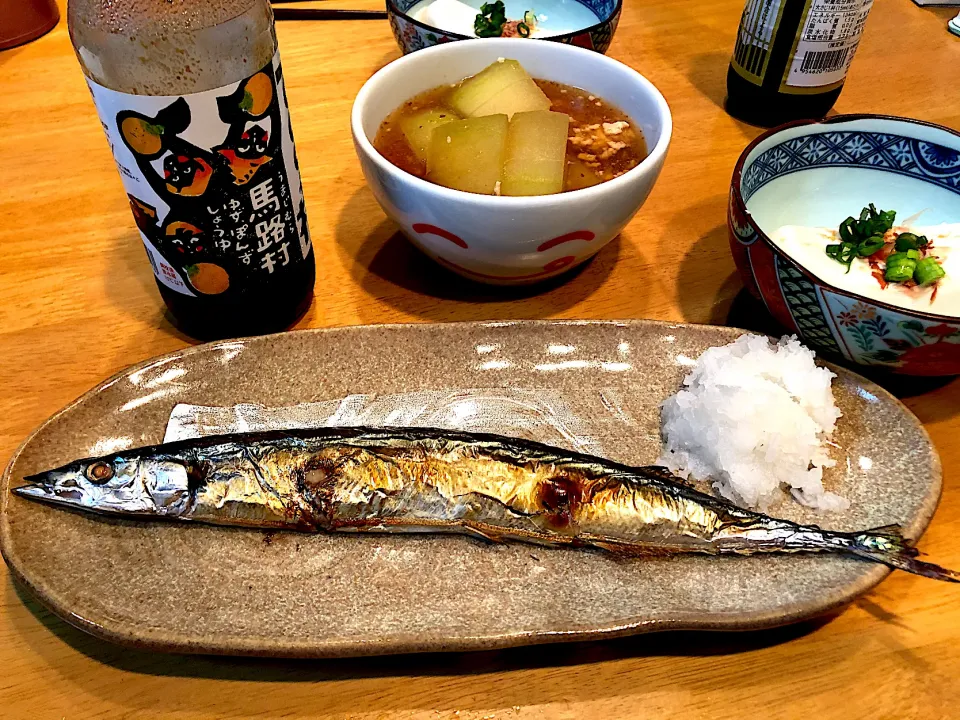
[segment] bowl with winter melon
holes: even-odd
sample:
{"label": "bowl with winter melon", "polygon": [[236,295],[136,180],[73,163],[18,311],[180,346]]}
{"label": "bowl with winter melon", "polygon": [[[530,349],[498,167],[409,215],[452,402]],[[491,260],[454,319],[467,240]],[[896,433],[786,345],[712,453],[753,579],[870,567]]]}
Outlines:
{"label": "bowl with winter melon", "polygon": [[418,248],[445,267],[474,280],[497,284],[526,284],[558,275],[588,260],[616,236],[644,204],[662,168],[672,131],[671,114],[660,92],[636,71],[603,55],[560,43],[524,43],[509,39],[483,39],[434,47],[404,57],[379,70],[360,90],[352,110],[352,133],[364,176],[384,212]]}
{"label": "bowl with winter melon", "polygon": [[905,118],[873,115],[839,115],[820,122],[800,121],[767,131],[745,149],[734,170],[728,212],[730,247],[747,289],[761,300],[779,322],[825,356],[907,375],[960,375],[960,134],[947,128]]}

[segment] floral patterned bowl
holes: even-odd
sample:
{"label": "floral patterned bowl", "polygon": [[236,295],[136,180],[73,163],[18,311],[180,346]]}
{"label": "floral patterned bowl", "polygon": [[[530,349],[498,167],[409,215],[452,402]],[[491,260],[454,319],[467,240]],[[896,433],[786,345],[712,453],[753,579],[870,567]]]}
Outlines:
{"label": "floral patterned bowl", "polygon": [[868,115],[840,115],[820,122],[800,121],[774,128],[760,136],[743,151],[733,172],[728,209],[730,248],[747,289],[762,301],[777,320],[823,354],[848,361],[910,375],[960,375],[960,317],[907,309],[861,296],[823,282],[773,244],[768,234],[786,224],[833,227],[871,202],[882,208],[896,210],[900,219],[924,210],[923,225],[960,221],[960,133],[938,126],[908,119]]}
{"label": "floral patterned bowl", "polygon": [[[457,40],[474,39],[467,36],[442,30],[415,20],[407,14],[420,0],[386,0],[386,8],[394,35],[404,55],[428,47]],[[565,34],[548,36],[540,39],[570,44],[604,53],[610,45],[620,19],[623,0],[565,0],[565,2],[578,3],[588,8],[600,21],[593,25]],[[558,13],[563,3],[556,6]],[[532,1],[530,5],[540,10]],[[470,4],[479,5],[466,0]]]}

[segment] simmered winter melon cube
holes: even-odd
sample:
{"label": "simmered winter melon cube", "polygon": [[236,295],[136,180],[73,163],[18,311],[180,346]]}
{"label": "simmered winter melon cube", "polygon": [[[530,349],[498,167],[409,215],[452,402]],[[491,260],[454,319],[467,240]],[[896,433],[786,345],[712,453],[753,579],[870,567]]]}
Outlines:
{"label": "simmered winter melon cube", "polygon": [[578,159],[567,162],[565,185],[565,190],[575,190],[593,186],[599,184],[601,180],[594,170]]}
{"label": "simmered winter melon cube", "polygon": [[545,195],[561,192],[563,188],[569,117],[565,114],[539,110],[537,111],[516,113],[509,122],[501,194],[515,196]]}
{"label": "simmered winter melon cube", "polygon": [[466,117],[478,117],[503,113],[510,117],[517,112],[549,109],[551,105],[550,101],[520,64],[517,60],[498,60],[473,77],[466,80],[450,94],[449,101],[450,106]]}
{"label": "simmered winter melon cube", "polygon": [[461,118],[453,111],[442,108],[430,108],[418,112],[401,120],[401,128],[409,144],[420,160],[426,162],[432,135],[434,128]]}
{"label": "simmered winter melon cube", "polygon": [[503,114],[451,122],[434,129],[429,150],[427,165],[427,179],[443,186],[464,191],[485,194],[494,194],[500,181],[508,127],[508,118]]}

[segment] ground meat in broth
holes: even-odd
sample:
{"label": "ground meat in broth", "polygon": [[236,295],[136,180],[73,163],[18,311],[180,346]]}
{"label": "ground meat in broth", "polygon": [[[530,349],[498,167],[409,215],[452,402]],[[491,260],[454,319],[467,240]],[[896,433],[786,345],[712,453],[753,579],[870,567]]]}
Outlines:
{"label": "ground meat in broth", "polygon": [[601,181],[611,180],[638,165],[648,154],[642,134],[620,110],[585,91],[555,82],[536,80],[537,84],[552,103],[551,111],[567,114],[571,119],[567,150],[567,163],[577,159],[595,172]]}
{"label": "ground meat in broth", "polygon": [[[568,172],[564,187],[564,192],[615,178],[639,164],[648,153],[641,131],[618,109],[585,91],[555,82],[534,80],[552,103],[550,110],[566,114],[571,118],[566,156],[567,163],[578,168],[578,173]],[[410,147],[400,125],[400,119],[424,109],[445,107],[443,102],[452,88],[443,86],[418,95],[390,114],[380,127],[374,142],[375,148],[394,165],[418,177],[425,178],[427,168]],[[582,177],[573,177],[584,172],[596,173],[596,180],[584,181]]]}

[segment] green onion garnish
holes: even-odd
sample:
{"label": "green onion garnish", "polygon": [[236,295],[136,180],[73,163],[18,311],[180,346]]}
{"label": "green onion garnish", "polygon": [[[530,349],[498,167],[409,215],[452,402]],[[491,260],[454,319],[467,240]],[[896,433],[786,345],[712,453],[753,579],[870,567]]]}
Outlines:
{"label": "green onion garnish", "polygon": [[920,286],[926,286],[936,282],[945,276],[945,272],[935,257],[928,257],[917,262],[913,276],[914,281]]}
{"label": "green onion garnish", "polygon": [[895,244],[895,250],[900,251],[915,250],[920,247],[920,238],[913,233],[907,232],[903,232],[897,238]]}
{"label": "green onion garnish", "polygon": [[484,3],[475,19],[474,26],[475,34],[479,37],[500,37],[503,31],[503,27],[507,21],[504,4],[501,0],[497,0],[493,3]]}
{"label": "green onion garnish", "polygon": [[842,241],[847,242],[854,242],[854,231],[857,222],[856,219],[851,216],[841,223],[839,227],[839,234]]}
{"label": "green onion garnish", "polygon": [[858,254],[862,257],[866,257],[872,255],[884,247],[885,243],[884,238],[879,235],[874,235],[861,242],[858,248]]}
{"label": "green onion garnish", "polygon": [[[826,245],[825,252],[829,257],[847,266],[848,274],[856,257],[867,258],[883,250],[886,245],[885,235],[893,226],[896,215],[895,211],[879,211],[871,204],[861,210],[859,217],[848,216],[838,227],[840,242]],[[901,283],[913,280],[917,285],[926,286],[936,282],[946,275],[937,258],[924,256],[929,243],[928,237],[909,232],[898,234],[893,244],[895,251],[887,257],[884,277],[886,281]]]}
{"label": "green onion garnish", "polygon": [[887,281],[901,283],[912,279],[918,263],[916,259],[909,257],[907,253],[894,253],[887,257],[885,273],[884,277]]}
{"label": "green onion garnish", "polygon": [[883,236],[892,227],[896,215],[895,211],[878,211],[872,203],[867,207],[863,208],[858,218],[850,216],[841,223],[838,229],[841,243],[827,246],[826,251],[830,257],[846,265],[849,273],[853,258],[870,256],[882,249],[884,242]]}

